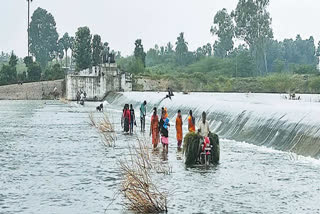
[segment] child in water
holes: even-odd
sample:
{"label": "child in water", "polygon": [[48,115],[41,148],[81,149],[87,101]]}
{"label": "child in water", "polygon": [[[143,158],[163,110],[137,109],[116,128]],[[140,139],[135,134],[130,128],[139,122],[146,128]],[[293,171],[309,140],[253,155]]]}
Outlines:
{"label": "child in water", "polygon": [[163,151],[166,151],[168,154],[168,148],[169,140],[168,135],[170,123],[169,125],[169,120],[167,117],[164,121],[163,128],[162,127],[162,132],[161,141],[163,145]]}

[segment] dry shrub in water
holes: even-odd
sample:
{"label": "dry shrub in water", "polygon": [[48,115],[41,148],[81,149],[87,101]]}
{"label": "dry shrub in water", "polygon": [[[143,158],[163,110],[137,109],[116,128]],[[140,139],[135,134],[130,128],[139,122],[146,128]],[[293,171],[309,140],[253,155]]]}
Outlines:
{"label": "dry shrub in water", "polygon": [[100,121],[96,122],[92,113],[90,113],[89,116],[90,123],[89,124],[97,129],[100,134],[104,144],[110,147],[115,145],[115,133],[113,124],[110,121],[106,113],[104,116]]}
{"label": "dry shrub in water", "polygon": [[153,167],[150,157],[150,150],[145,142],[138,139],[138,146],[134,148],[130,148],[130,160],[120,161],[120,167],[123,174],[123,178],[121,187],[121,191],[126,199],[125,204],[126,208],[133,211],[140,213],[154,213],[167,212],[167,199],[169,194],[166,192],[160,191],[157,187],[153,182],[150,174]]}
{"label": "dry shrub in water", "polygon": [[97,127],[95,120],[93,116],[93,113],[90,113],[89,116],[90,123],[88,123],[92,126]]}
{"label": "dry shrub in water", "polygon": [[107,114],[104,113],[104,117],[100,122],[99,126],[99,130],[102,132],[113,132],[115,131],[114,128],[113,124],[110,121],[107,115]]}
{"label": "dry shrub in water", "polygon": [[67,104],[68,102],[69,101],[64,98],[59,98],[59,99],[62,103]]}

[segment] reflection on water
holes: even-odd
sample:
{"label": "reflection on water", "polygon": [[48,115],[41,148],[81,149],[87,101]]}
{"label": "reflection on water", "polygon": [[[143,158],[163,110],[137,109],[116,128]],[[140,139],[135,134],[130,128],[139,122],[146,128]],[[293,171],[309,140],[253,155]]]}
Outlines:
{"label": "reflection on water", "polygon": [[[0,101],[0,213],[126,213],[122,206],[122,198],[118,197],[112,205],[105,211],[120,183],[120,174],[117,159],[129,156],[128,146],[137,142],[134,137],[117,132],[116,148],[107,148],[101,143],[98,132],[89,125],[88,114],[95,110],[95,103],[88,103],[84,108],[73,103],[67,104],[50,101]],[[162,152],[162,148],[152,154],[152,158],[172,167],[172,173],[168,175],[159,174],[155,175],[155,181],[160,187],[175,193],[169,200],[169,213],[320,213],[320,206],[317,199],[320,198],[320,164],[317,160],[294,156],[292,154],[228,140],[221,140],[221,164],[207,169],[199,167],[186,168],[177,149],[173,126],[170,131],[170,142],[168,154]],[[114,105],[108,111],[111,119],[119,131],[120,125],[119,112]],[[142,135],[138,132],[139,137],[149,139],[148,132]],[[95,113],[96,117],[102,114]]]}

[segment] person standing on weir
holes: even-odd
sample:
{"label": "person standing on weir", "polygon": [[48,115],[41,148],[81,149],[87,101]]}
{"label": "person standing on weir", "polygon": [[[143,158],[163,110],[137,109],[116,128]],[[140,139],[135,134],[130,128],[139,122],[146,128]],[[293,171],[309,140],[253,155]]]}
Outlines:
{"label": "person standing on weir", "polygon": [[145,101],[141,104],[140,109],[140,114],[141,128],[141,132],[144,132],[145,130],[145,122],[146,112],[146,108],[147,102]]}

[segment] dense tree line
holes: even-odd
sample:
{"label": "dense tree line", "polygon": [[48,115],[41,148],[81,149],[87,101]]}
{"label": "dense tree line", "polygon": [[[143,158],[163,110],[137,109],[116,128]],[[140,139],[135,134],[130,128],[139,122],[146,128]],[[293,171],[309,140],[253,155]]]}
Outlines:
{"label": "dense tree line", "polygon": [[[263,76],[272,73],[279,73],[288,72],[300,74],[310,74],[318,72],[317,67],[319,63],[320,47],[316,48],[313,36],[305,40],[299,35],[294,39],[286,39],[279,41],[273,39],[273,31],[271,27],[272,20],[270,14],[267,9],[269,5],[269,0],[239,0],[236,9],[230,13],[225,9],[218,11],[213,19],[213,24],[210,30],[211,34],[218,39],[212,44],[205,44],[194,51],[190,51],[183,32],[178,35],[174,47],[170,42],[164,46],[160,46],[156,45],[148,50],[145,55],[145,62],[143,59],[141,65],[133,60],[137,58],[137,43],[134,53],[134,58],[130,57],[120,63],[123,68],[134,73],[152,73],[161,74],[170,72],[205,73],[233,77],[242,77]],[[241,44],[235,48],[235,39]],[[142,40],[137,40],[140,46],[142,46]]]}
{"label": "dense tree line", "polygon": [[[77,71],[89,68],[116,59],[123,70],[137,74],[198,73],[203,73],[216,76],[235,77],[248,77],[263,76],[273,73],[313,74],[318,72],[317,67],[319,63],[320,49],[320,42],[316,48],[314,38],[302,39],[299,34],[293,39],[285,39],[279,42],[273,38],[273,31],[271,27],[272,19],[268,10],[269,0],[239,0],[235,10],[228,12],[225,8],[219,11],[214,15],[210,33],[216,38],[214,44],[206,43],[191,52],[189,44],[182,31],[173,43],[169,42],[163,46],[156,45],[152,48],[145,50],[141,38],[134,41],[135,47],[131,56],[125,58],[121,57],[121,53],[111,50],[108,42],[103,42],[99,34],[92,35],[88,27],[79,27],[74,37],[66,33],[60,38],[58,33],[55,20],[52,14],[41,8],[36,9],[33,14],[30,25],[30,49],[32,56],[24,59],[26,67],[25,72],[17,72],[16,66],[14,62],[14,54],[0,54],[0,63],[4,64],[0,71],[1,84],[6,84],[21,80],[34,81],[59,78],[63,78],[62,74],[67,67],[74,67]],[[17,60],[19,64],[23,60]]]}
{"label": "dense tree line", "polygon": [[[32,15],[30,25],[30,51],[31,55],[19,60],[14,53],[10,54],[1,52],[0,57],[0,85],[22,82],[46,80],[52,80],[64,78],[66,70],[70,67],[74,67],[78,71],[84,69],[114,60],[114,58],[121,59],[121,53],[110,50],[109,43],[105,42],[103,43],[100,35],[91,35],[90,29],[87,27],[79,27],[74,37],[65,32],[62,37],[59,37],[55,20],[53,15],[46,10],[41,8],[37,8]],[[21,72],[17,72],[17,62],[25,64],[25,71]],[[145,56],[140,58],[144,64]],[[70,49],[71,51],[71,56],[67,56]]]}

